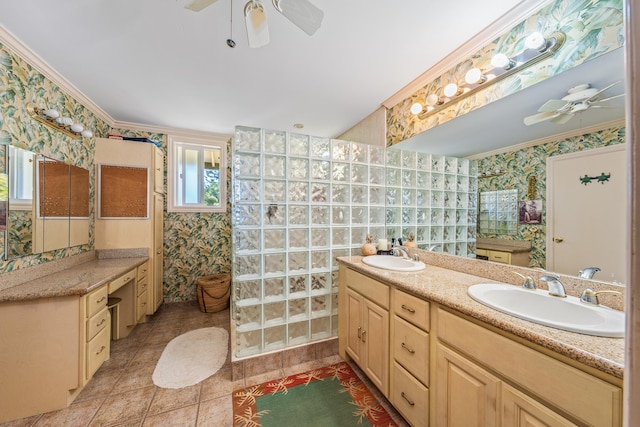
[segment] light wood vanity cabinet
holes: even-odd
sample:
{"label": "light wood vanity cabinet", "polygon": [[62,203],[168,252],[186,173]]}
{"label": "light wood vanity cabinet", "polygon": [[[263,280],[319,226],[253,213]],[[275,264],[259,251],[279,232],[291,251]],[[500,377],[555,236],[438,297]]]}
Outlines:
{"label": "light wood vanity cabinet", "polygon": [[510,339],[439,307],[435,310],[436,350],[434,391],[435,395],[434,422],[439,426],[475,425],[482,426],[526,426],[530,425],[551,426],[589,425],[596,426],[622,426],[622,392],[621,388],[577,368]]}
{"label": "light wood vanity cabinet", "polygon": [[147,311],[148,297],[148,290],[147,292],[148,284],[148,261],[137,268],[136,283],[136,321],[141,321],[144,317]]}
{"label": "light wood vanity cabinet", "polygon": [[414,426],[428,426],[429,408],[429,362],[430,344],[429,339],[430,317],[430,303],[395,288],[392,291],[392,309],[393,315],[391,333],[392,372],[391,377],[391,402],[403,416],[409,422]]}
{"label": "light wood vanity cabinet", "polygon": [[[344,357],[348,356],[356,362],[412,426],[486,426],[490,427],[559,426],[622,426],[622,380],[613,377],[522,341],[515,340],[505,333],[437,304],[417,297],[340,265],[339,353]],[[387,359],[388,371],[380,365]]]}
{"label": "light wood vanity cabinet", "polygon": [[84,357],[80,358],[83,365],[80,370],[84,373],[82,379],[83,385],[87,383],[105,360],[109,359],[110,351],[110,341],[111,337],[110,330],[110,316],[107,308],[108,294],[108,286],[101,286],[101,287],[84,296],[85,314],[85,326],[84,331],[85,341],[85,348]]}
{"label": "light wood vanity cabinet", "polygon": [[476,249],[476,255],[485,256],[490,261],[506,264],[515,265],[529,267],[530,252],[511,252],[494,250],[484,249]]}
{"label": "light wood vanity cabinet", "polygon": [[345,351],[360,367],[381,392],[388,398],[389,391],[389,287],[368,277],[349,269],[341,268],[340,278],[340,285],[344,290],[346,309],[339,318],[346,319],[346,346]]}

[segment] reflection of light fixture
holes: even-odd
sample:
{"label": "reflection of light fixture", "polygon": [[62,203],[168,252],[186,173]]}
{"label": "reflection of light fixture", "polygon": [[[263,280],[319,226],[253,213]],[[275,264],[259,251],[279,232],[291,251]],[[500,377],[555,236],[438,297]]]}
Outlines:
{"label": "reflection of light fixture", "polygon": [[515,61],[511,60],[509,57],[502,53],[499,53],[492,57],[491,61],[491,65],[497,68],[499,68],[507,70],[513,68],[515,65]]}
{"label": "reflection of light fixture", "polygon": [[485,82],[487,79],[487,77],[483,75],[481,70],[478,68],[471,68],[465,75],[465,79],[466,83],[471,84],[479,84]]}
{"label": "reflection of light fixture", "polygon": [[501,53],[494,55],[490,62],[493,68],[485,71],[478,68],[473,68],[466,72],[462,86],[455,83],[449,83],[443,88],[437,88],[433,91],[442,93],[446,98],[442,98],[435,93],[427,94],[426,99],[427,108],[423,108],[419,103],[412,104],[410,110],[412,114],[418,115],[419,119],[424,119],[432,113],[446,107],[445,102],[451,102],[451,98],[455,98],[457,102],[515,73],[531,66],[554,55],[563,45],[567,36],[562,32],[555,32],[546,38],[541,34],[536,32],[529,35],[525,42],[526,49],[511,57]]}
{"label": "reflection of light fixture", "polygon": [[27,111],[30,117],[54,129],[59,131],[72,138],[76,138],[80,135],[86,138],[90,138],[94,135],[90,130],[86,129],[81,123],[75,122],[69,117],[61,117],[59,112],[54,109],[42,109],[31,103],[27,104]]}
{"label": "reflection of light fixture", "polygon": [[256,0],[251,0],[246,3],[244,10],[245,22],[250,49],[251,48],[256,48],[264,46],[269,43],[269,32],[264,8],[260,2]]}
{"label": "reflection of light fixture", "polygon": [[450,83],[445,86],[443,90],[443,94],[447,97],[451,98],[452,97],[460,95],[463,93],[463,89],[459,88],[457,84],[455,83]]}

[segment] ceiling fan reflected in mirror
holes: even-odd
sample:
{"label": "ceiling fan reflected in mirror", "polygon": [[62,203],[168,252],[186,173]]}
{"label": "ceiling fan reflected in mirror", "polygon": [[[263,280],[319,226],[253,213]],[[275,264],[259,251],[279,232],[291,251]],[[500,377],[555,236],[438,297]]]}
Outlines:
{"label": "ceiling fan reflected in mirror", "polygon": [[568,95],[559,100],[552,99],[543,104],[539,109],[538,113],[524,118],[524,124],[528,126],[545,121],[549,120],[554,123],[561,124],[566,123],[578,113],[591,108],[609,108],[608,106],[599,104],[607,101],[624,96],[624,94],[620,94],[607,97],[600,97],[602,93],[620,82],[616,82],[601,89],[592,88],[590,84],[583,84],[572,87],[567,91]]}
{"label": "ceiling fan reflected in mirror", "polygon": [[[325,13],[308,0],[271,0],[274,8],[299,28],[311,37],[320,27]],[[264,7],[259,0],[249,0],[244,7],[244,12],[245,22],[249,44],[249,47],[254,48],[261,47],[269,43],[269,34],[266,15]],[[216,2],[218,0],[178,0],[186,8],[196,12],[200,11]]]}

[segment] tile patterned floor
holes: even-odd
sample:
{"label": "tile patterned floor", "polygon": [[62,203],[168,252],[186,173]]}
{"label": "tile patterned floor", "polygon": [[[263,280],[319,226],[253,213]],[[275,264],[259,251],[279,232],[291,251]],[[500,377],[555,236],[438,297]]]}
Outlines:
{"label": "tile patterned floor", "polygon": [[[220,371],[197,385],[175,390],[156,387],[151,378],[157,361],[168,342],[175,337],[192,329],[215,326],[229,330],[229,310],[213,314],[200,313],[196,302],[166,304],[146,323],[138,325],[127,338],[112,342],[111,357],[97,372],[79,396],[68,408],[2,424],[0,427],[82,427],[87,426],[186,427],[190,426],[207,427],[220,427],[233,426],[232,417],[231,394],[233,390],[341,361],[338,355],[277,370],[232,382],[230,355]],[[367,380],[362,378],[400,426],[408,425]],[[354,367],[357,373],[362,377],[361,371]]]}

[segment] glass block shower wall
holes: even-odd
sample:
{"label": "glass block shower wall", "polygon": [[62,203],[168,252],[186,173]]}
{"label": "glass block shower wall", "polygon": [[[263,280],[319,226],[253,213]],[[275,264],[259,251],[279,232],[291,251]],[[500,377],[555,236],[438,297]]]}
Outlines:
{"label": "glass block shower wall", "polygon": [[290,133],[237,126],[233,143],[233,194],[232,198],[233,278],[232,315],[234,319],[234,358],[240,358],[337,336],[337,257],[351,254],[354,249],[359,253],[367,232],[382,236],[385,229],[385,148]]}
{"label": "glass block shower wall", "polygon": [[336,257],[359,253],[367,232],[378,238],[407,237],[412,231],[423,249],[438,244],[435,250],[464,255],[475,251],[475,219],[476,199],[475,162],[305,135],[237,126],[233,143],[232,237],[233,241],[232,333],[233,357],[238,359],[337,336],[338,286]]}
{"label": "glass block shower wall", "polygon": [[388,148],[386,154],[386,233],[388,239],[401,237],[405,241],[412,232],[419,247],[462,256],[475,255],[477,215],[477,161],[443,156],[392,148]]}

